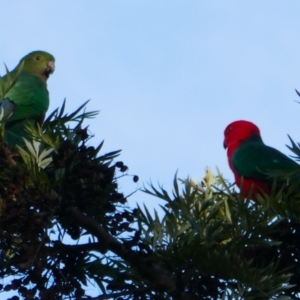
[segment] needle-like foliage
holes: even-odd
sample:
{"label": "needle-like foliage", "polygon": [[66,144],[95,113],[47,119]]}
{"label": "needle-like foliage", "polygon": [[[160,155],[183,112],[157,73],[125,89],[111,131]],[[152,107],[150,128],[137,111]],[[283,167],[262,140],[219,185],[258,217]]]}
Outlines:
{"label": "needle-like foliage", "polygon": [[[85,121],[96,116],[97,112],[85,112],[86,102],[71,114],[65,113],[65,101],[61,108],[54,111],[41,126],[28,125],[23,147],[10,150],[0,137],[0,276],[5,281],[0,290],[14,294],[10,299],[116,299],[120,300],[175,299],[300,299],[300,293],[300,227],[299,223],[300,207],[300,195],[297,174],[279,174],[287,179],[287,184],[278,188],[275,174],[269,174],[275,178],[271,194],[259,195],[259,204],[243,199],[219,173],[216,177],[208,169],[203,179],[198,184],[191,179],[179,180],[175,175],[172,193],[151,184],[144,188],[144,192],[161,199],[161,211],[149,211],[147,204],[133,208],[127,207],[127,197],[119,190],[119,181],[124,177],[130,177],[127,165],[117,160],[120,150],[102,154],[103,141],[98,147],[91,146],[92,138]],[[299,145],[292,141],[291,149],[299,160],[300,151]],[[132,176],[133,182],[138,182],[138,176]],[[91,289],[97,297],[88,296]]]}
{"label": "needle-like foliage", "polygon": [[[155,211],[153,216],[145,207],[139,208],[139,227],[144,241],[156,255],[152,255],[153,263],[159,263],[176,283],[176,288],[181,291],[180,297],[184,299],[300,299],[299,271],[300,251],[300,226],[299,222],[300,208],[300,182],[294,182],[285,186],[280,189],[276,188],[276,179],[271,195],[265,194],[259,197],[260,205],[255,204],[249,200],[242,199],[242,196],[232,191],[232,187],[227,184],[221,175],[215,176],[208,170],[202,181],[198,185],[191,179],[181,181],[184,187],[180,190],[176,175],[172,195],[162,188],[158,188],[152,185],[145,188],[145,192],[161,199],[166,203],[160,207],[165,211],[162,217]],[[293,153],[300,153],[299,145],[293,144]],[[287,178],[291,174],[279,174]]]}
{"label": "needle-like foliage", "polygon": [[85,296],[84,286],[92,284],[105,295],[114,282],[112,278],[116,277],[123,284],[132,279],[132,275],[123,276],[128,267],[123,261],[111,252],[108,242],[102,242],[101,233],[106,238],[136,232],[126,220],[133,220],[132,213],[127,212],[126,197],[118,190],[117,176],[126,176],[127,166],[122,162],[113,163],[121,151],[116,151],[100,154],[103,142],[97,147],[89,145],[90,135],[87,128],[82,128],[84,120],[96,116],[97,112],[85,112],[86,102],[71,114],[64,113],[65,102],[61,108],[54,111],[47,119],[42,127],[28,126],[27,129],[32,139],[24,139],[26,146],[11,151],[0,138],[0,229],[0,246],[1,252],[0,277],[12,282],[1,287],[6,291],[15,290],[22,299],[81,299]]}

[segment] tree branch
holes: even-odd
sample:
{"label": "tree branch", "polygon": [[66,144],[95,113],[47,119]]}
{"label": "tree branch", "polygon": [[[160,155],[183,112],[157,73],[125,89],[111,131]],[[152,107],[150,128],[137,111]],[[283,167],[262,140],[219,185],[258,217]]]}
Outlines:
{"label": "tree branch", "polygon": [[155,285],[159,289],[163,291],[168,293],[176,299],[180,299],[184,300],[189,298],[185,293],[178,290],[174,281],[169,274],[166,273],[164,269],[161,268],[160,264],[153,264],[149,266],[146,259],[141,257],[137,255],[137,253],[125,247],[125,245],[107,233],[101,225],[91,218],[84,215],[77,209],[73,207],[66,208],[66,212],[76,219],[77,224],[82,227],[90,233],[98,238],[100,244],[99,251],[103,252],[110,251],[121,257],[123,259],[127,261],[137,269],[140,274],[144,275],[151,285]]}

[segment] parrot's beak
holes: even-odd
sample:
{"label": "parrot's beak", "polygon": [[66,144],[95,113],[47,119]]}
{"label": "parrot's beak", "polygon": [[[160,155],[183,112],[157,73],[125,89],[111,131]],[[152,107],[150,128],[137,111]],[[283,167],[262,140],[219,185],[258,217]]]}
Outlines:
{"label": "parrot's beak", "polygon": [[44,71],[43,75],[45,76],[45,81],[49,78],[50,74],[52,74],[53,73],[55,69],[55,65],[54,61],[49,61],[45,70]]}
{"label": "parrot's beak", "polygon": [[227,147],[227,145],[224,139],[223,146],[225,150]]}
{"label": "parrot's beak", "polygon": [[50,74],[54,73],[55,69],[55,62],[54,61],[50,61],[49,63],[48,61],[47,69],[49,70],[49,74]]}

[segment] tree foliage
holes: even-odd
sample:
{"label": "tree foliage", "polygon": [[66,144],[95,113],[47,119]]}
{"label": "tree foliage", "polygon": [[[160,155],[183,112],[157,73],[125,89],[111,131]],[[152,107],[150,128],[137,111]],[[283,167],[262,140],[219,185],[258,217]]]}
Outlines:
{"label": "tree foliage", "polygon": [[[10,299],[209,299],[300,299],[300,227],[299,223],[300,207],[299,183],[288,184],[278,190],[275,179],[272,195],[261,195],[259,205],[243,199],[221,175],[214,176],[208,169],[201,183],[197,183],[190,179],[178,180],[176,174],[172,193],[150,184],[143,191],[162,200],[162,213],[148,211],[147,206],[132,208],[128,207],[126,196],[119,190],[118,183],[120,177],[127,176],[128,167],[121,161],[116,161],[120,151],[114,151],[105,154],[101,153],[103,142],[97,147],[89,146],[91,137],[87,127],[82,127],[85,120],[96,116],[97,112],[85,112],[86,102],[71,114],[65,113],[65,103],[51,114],[41,127],[27,126],[31,137],[25,141],[25,146],[11,149],[0,138],[0,238],[1,260],[0,276],[6,284],[0,286],[2,293],[9,291],[14,294]],[[291,149],[300,160],[300,146],[292,141]],[[92,286],[98,292],[98,296],[88,296]],[[138,176],[132,176],[134,182],[138,181]]]}
{"label": "tree foliage", "polygon": [[[104,291],[108,286],[104,287],[105,277],[117,271],[121,274],[125,271],[121,261],[105,254],[108,250],[105,244],[100,243],[99,238],[81,226],[79,220],[87,227],[101,223],[100,229],[108,235],[117,236],[125,232],[132,232],[126,219],[132,219],[125,206],[126,198],[118,190],[115,175],[117,170],[124,173],[127,168],[122,162],[112,164],[112,160],[119,155],[119,150],[99,155],[103,142],[97,148],[86,145],[89,137],[87,128],[81,128],[83,119],[95,116],[96,112],[82,112],[85,104],[71,114],[64,114],[64,106],[59,110],[54,111],[45,122],[42,128],[27,127],[33,137],[32,141],[26,140],[26,147],[13,150],[8,149],[3,140],[0,141],[0,162],[1,166],[0,177],[0,228],[0,246],[2,250],[1,277],[14,277],[11,283],[5,286],[4,291],[15,290],[26,300],[35,296],[44,299],[69,297],[75,299],[84,295],[83,287],[92,279]],[[67,126],[70,122],[75,124],[72,128]],[[87,217],[90,223],[83,219]],[[66,244],[66,237],[70,238]],[[101,253],[100,258],[96,253]]]}
{"label": "tree foliage", "polygon": [[[196,297],[204,299],[296,299],[300,291],[298,283],[299,275],[298,265],[299,257],[299,246],[298,237],[300,228],[298,224],[299,207],[294,203],[294,196],[290,197],[293,187],[289,188],[284,194],[280,192],[273,196],[266,195],[260,198],[262,205],[255,205],[248,200],[244,201],[239,194],[231,191],[220,175],[215,177],[208,170],[205,178],[198,184],[189,179],[185,180],[183,189],[180,193],[176,176],[174,180],[174,189],[171,197],[163,188],[158,189],[151,185],[145,191],[167,202],[163,207],[165,214],[162,219],[157,215],[153,219],[145,207],[145,213],[140,208],[140,227],[142,231],[142,237],[152,246],[159,258],[157,262],[166,266],[176,284],[180,299],[192,299]],[[280,214],[284,208],[284,214]]]}

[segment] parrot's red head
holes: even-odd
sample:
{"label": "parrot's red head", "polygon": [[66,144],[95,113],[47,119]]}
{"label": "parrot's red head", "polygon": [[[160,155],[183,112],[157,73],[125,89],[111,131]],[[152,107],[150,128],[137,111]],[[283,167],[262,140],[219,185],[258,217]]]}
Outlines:
{"label": "parrot's red head", "polygon": [[235,180],[236,185],[241,189],[242,196],[245,198],[251,197],[252,200],[257,201],[256,195],[263,191],[267,193],[269,192],[269,188],[267,184],[263,181],[259,179],[253,178],[248,177],[250,176],[243,177],[244,174],[237,171],[236,167],[238,166],[234,164],[234,157],[235,153],[240,147],[243,143],[254,139],[256,142],[260,140],[263,145],[259,128],[251,122],[243,120],[240,120],[233,122],[227,126],[224,132],[225,139],[224,140],[224,148],[227,148],[227,152],[228,162],[230,167],[234,174]]}
{"label": "parrot's red head", "polygon": [[258,127],[253,123],[248,121],[243,120],[239,120],[233,122],[227,126],[224,132],[225,139],[224,140],[224,148],[235,148],[239,147],[242,143],[255,135],[260,136],[260,131]]}

